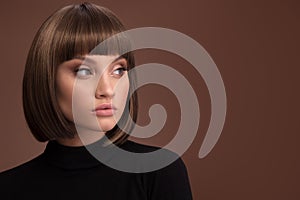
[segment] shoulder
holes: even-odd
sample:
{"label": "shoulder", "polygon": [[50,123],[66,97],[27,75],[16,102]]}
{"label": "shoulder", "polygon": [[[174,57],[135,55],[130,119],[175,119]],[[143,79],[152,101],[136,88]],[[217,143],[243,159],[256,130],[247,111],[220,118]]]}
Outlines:
{"label": "shoulder", "polygon": [[167,166],[159,170],[153,172],[148,175],[151,186],[149,189],[149,195],[152,199],[161,200],[192,200],[192,193],[189,179],[187,170],[183,161],[180,157]]}
{"label": "shoulder", "polygon": [[12,182],[18,182],[18,180],[21,180],[31,175],[32,173],[36,172],[36,170],[41,163],[42,157],[41,155],[38,156],[24,163],[10,169],[0,172],[0,186],[2,187],[4,184],[7,185]]}
{"label": "shoulder", "polygon": [[162,161],[166,159],[169,159],[174,161],[167,165],[163,165],[166,166],[159,169],[154,171],[168,171],[181,170],[186,171],[186,168],[184,163],[180,156],[174,152],[164,148],[148,145],[143,144],[128,140],[121,146],[121,148],[127,151],[133,152],[136,153],[149,153],[160,150],[159,153],[156,158]]}
{"label": "shoulder", "polygon": [[42,161],[41,163],[42,157],[41,155],[40,155],[22,164],[8,170],[4,171],[0,173],[0,179],[1,197],[3,197],[3,199],[19,199],[18,197],[27,192],[33,189],[31,187],[32,185],[32,180],[37,178],[41,176],[40,175],[41,170],[45,167],[42,167],[43,163]]}
{"label": "shoulder", "polygon": [[188,174],[185,164],[181,157],[175,153],[171,151],[157,147],[141,144],[131,141],[127,141],[123,147],[123,149],[134,152],[139,153],[146,153],[151,152],[162,149],[163,150],[163,156],[175,156],[173,160],[175,160],[166,166],[151,172],[149,172],[142,174],[143,179],[142,183],[146,191],[147,195],[150,199],[162,200],[160,199],[169,200],[178,200],[176,199],[185,200],[191,200],[192,196]]}

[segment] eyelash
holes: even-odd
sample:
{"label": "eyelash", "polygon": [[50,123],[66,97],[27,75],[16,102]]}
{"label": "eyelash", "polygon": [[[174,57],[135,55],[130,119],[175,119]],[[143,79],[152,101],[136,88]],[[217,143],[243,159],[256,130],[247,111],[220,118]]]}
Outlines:
{"label": "eyelash", "polygon": [[[86,68],[78,68],[76,69],[75,70],[75,75],[80,76],[87,76],[92,75],[92,73],[90,69]],[[88,71],[89,73],[90,74],[79,75],[78,73],[82,71]]]}
{"label": "eyelash", "polygon": [[[126,67],[122,65],[120,65],[122,66],[113,70],[112,75],[122,76],[126,70],[127,71],[128,71],[127,67]],[[116,72],[117,70],[121,70],[122,72],[122,74],[114,74],[115,70]]]}
{"label": "eyelash", "polygon": [[[88,76],[93,75],[93,73],[90,68],[84,67],[79,67],[74,70],[75,75],[83,78],[86,77],[90,77]],[[115,65],[117,66],[119,65],[120,67],[113,69],[112,73],[110,74],[113,76],[117,76],[119,77],[123,76],[124,72],[127,71],[128,71],[127,65],[122,63],[120,63]],[[119,74],[115,74],[114,72],[119,70],[123,71]],[[79,74],[79,72],[85,72],[83,71],[89,72],[84,74]]]}

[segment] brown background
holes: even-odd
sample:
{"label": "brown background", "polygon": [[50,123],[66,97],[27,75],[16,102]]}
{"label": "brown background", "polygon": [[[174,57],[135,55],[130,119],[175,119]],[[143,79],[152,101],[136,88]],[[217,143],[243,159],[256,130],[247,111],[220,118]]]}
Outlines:
{"label": "brown background", "polygon": [[[228,111],[225,125],[219,141],[211,153],[203,159],[197,158],[198,152],[209,124],[210,112],[210,101],[207,89],[201,77],[186,61],[170,53],[151,50],[137,51],[138,64],[152,62],[162,63],[174,67],[187,77],[198,96],[201,112],[201,120],[198,133],[193,143],[183,157],[189,172],[194,198],[207,200],[222,199],[290,199],[300,199],[299,180],[299,129],[299,55],[300,36],[299,21],[300,17],[299,0],[281,1],[277,0],[261,1],[222,0],[198,1],[160,1],[156,0],[152,1],[114,1],[93,1],[112,10],[119,16],[128,28],[154,26],[170,28],[186,34],[198,41],[209,53],[219,68],[225,84],[228,101]],[[1,108],[0,121],[1,125],[0,142],[0,171],[13,167],[34,157],[42,152],[45,145],[35,141],[26,126],[21,103],[21,93],[22,75],[27,54],[34,35],[47,16],[55,10],[74,1],[59,0],[45,1],[35,0],[19,1],[9,0],[1,3],[0,22],[1,27],[0,48],[1,62],[0,89],[1,93],[0,104]],[[162,146],[172,139],[177,129],[179,118],[178,103],[174,95],[164,88],[157,86],[145,86],[138,91],[142,101],[140,124],[148,123],[147,110],[152,103],[162,103],[169,113],[167,124],[159,134],[141,142]]]}

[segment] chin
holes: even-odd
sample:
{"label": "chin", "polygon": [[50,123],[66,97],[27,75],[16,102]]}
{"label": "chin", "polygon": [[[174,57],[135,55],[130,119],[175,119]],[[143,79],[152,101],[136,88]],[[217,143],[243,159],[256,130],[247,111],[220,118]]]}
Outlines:
{"label": "chin", "polygon": [[102,132],[106,132],[112,130],[115,126],[117,124],[105,124],[103,125],[99,124],[99,126],[97,130]]}
{"label": "chin", "polygon": [[78,133],[83,133],[83,134],[87,133],[86,134],[94,132],[94,133],[101,132],[106,132],[111,130],[115,127],[116,123],[100,123],[98,124],[77,124],[76,127]]}
{"label": "chin", "polygon": [[102,131],[105,132],[109,131],[114,128],[117,123],[115,119],[116,118],[110,117],[106,118],[98,119],[98,126],[97,128]]}

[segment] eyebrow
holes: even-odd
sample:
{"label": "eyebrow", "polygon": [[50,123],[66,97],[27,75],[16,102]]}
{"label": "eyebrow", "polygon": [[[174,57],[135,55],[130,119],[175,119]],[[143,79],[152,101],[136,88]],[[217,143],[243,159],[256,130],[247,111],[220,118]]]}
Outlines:
{"label": "eyebrow", "polygon": [[[95,60],[92,59],[92,58],[85,56],[83,56],[79,55],[81,56],[76,56],[72,59],[79,59],[83,61],[86,61],[87,63],[96,64]],[[118,57],[114,59],[111,63],[113,63],[121,59],[125,59],[126,60],[123,56],[118,56]]]}

